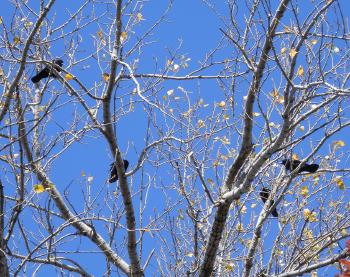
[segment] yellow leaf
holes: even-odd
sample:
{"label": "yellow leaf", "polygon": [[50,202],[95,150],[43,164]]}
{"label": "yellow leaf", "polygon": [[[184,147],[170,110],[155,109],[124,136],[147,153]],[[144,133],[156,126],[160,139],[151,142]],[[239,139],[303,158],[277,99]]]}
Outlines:
{"label": "yellow leaf", "polygon": [[126,32],[122,32],[120,38],[120,39],[122,43],[127,39],[127,33]]}
{"label": "yellow leaf", "polygon": [[342,179],[341,180],[341,176],[337,176],[335,179],[335,181],[339,189],[344,190],[345,186],[345,185]]}
{"label": "yellow leaf", "polygon": [[304,218],[307,219],[311,213],[312,212],[308,209],[304,209],[303,212]]}
{"label": "yellow leaf", "polygon": [[222,108],[225,107],[226,104],[225,101],[222,101],[218,103],[218,106]]}
{"label": "yellow leaf", "polygon": [[173,109],[171,107],[169,110],[170,113],[173,113]]}
{"label": "yellow leaf", "polygon": [[166,64],[168,67],[173,64],[173,61],[171,60],[167,60]]}
{"label": "yellow leaf", "polygon": [[238,232],[242,232],[244,229],[243,224],[239,223],[236,225],[236,229]]}
{"label": "yellow leaf", "polygon": [[179,70],[180,66],[178,64],[174,64],[173,67],[173,71],[175,71],[175,72]]}
{"label": "yellow leaf", "polygon": [[305,128],[302,124],[299,128],[300,131],[304,131],[305,129]]}
{"label": "yellow leaf", "polygon": [[253,111],[253,116],[256,117],[260,116],[260,113],[254,112]]}
{"label": "yellow leaf", "polygon": [[228,120],[229,119],[229,115],[224,114],[223,117],[224,120]]}
{"label": "yellow leaf", "polygon": [[65,79],[68,81],[73,79],[73,76],[71,74],[67,73],[65,76]]}
{"label": "yellow leaf", "polygon": [[299,53],[294,49],[296,48],[292,48],[289,53],[289,56],[292,58],[294,58],[297,53]]}
{"label": "yellow leaf", "polygon": [[34,189],[35,193],[39,193],[37,194],[44,192],[45,190],[44,186],[41,184],[36,184],[35,186],[34,184]]}
{"label": "yellow leaf", "polygon": [[82,177],[85,177],[86,175],[85,171],[82,171],[81,174]]}
{"label": "yellow leaf", "polygon": [[14,37],[14,41],[13,39],[15,45],[19,44],[20,42],[20,38],[18,37]]}
{"label": "yellow leaf", "polygon": [[172,95],[174,93],[174,89],[170,89],[172,90],[168,90],[167,93],[168,96]]}
{"label": "yellow leaf", "polygon": [[309,191],[307,186],[303,186],[301,189],[301,190],[300,194],[305,197],[307,196]]}
{"label": "yellow leaf", "polygon": [[288,33],[292,32],[291,28],[289,26],[285,26],[284,29],[284,31]]}
{"label": "yellow leaf", "polygon": [[26,21],[24,24],[24,26],[28,28],[29,27],[33,25],[33,23],[29,21]]}
{"label": "yellow leaf", "polygon": [[213,180],[210,178],[207,179],[208,183],[213,183]]}
{"label": "yellow leaf", "polygon": [[341,233],[342,236],[346,236],[348,234],[346,229],[342,229],[340,233]]}
{"label": "yellow leaf", "polygon": [[297,75],[299,76],[303,76],[304,74],[304,70],[302,66],[300,65],[297,71]]}
{"label": "yellow leaf", "polygon": [[318,277],[317,274],[316,270],[315,272],[314,270],[311,274],[311,277]]}
{"label": "yellow leaf", "polygon": [[194,255],[194,254],[190,252],[185,255],[188,257],[193,257]]}
{"label": "yellow leaf", "polygon": [[98,38],[101,40],[103,39],[103,33],[100,29],[97,33]]}
{"label": "yellow leaf", "polygon": [[292,157],[293,160],[298,160],[298,155],[297,154],[293,154]]}
{"label": "yellow leaf", "polygon": [[281,104],[285,103],[284,102],[284,96],[280,96],[278,99],[278,103]]}
{"label": "yellow leaf", "polygon": [[3,22],[1,15],[0,18],[0,24],[4,23]]}
{"label": "yellow leaf", "polygon": [[223,144],[227,145],[231,144],[230,143],[229,139],[225,136],[224,136],[221,141],[222,141]]}
{"label": "yellow leaf", "polygon": [[213,166],[216,167],[220,164],[219,163],[218,160],[214,160],[216,161],[213,161]]}
{"label": "yellow leaf", "polygon": [[204,121],[200,119],[197,121],[197,123],[199,128],[206,126],[205,125]]}
{"label": "yellow leaf", "polygon": [[166,94],[165,96],[164,94],[162,98],[164,99],[162,100],[164,100],[168,99],[167,98]]}
{"label": "yellow leaf", "polygon": [[278,99],[279,95],[279,91],[276,89],[274,89],[271,93],[270,95],[274,98]]}
{"label": "yellow leaf", "polygon": [[256,206],[256,204],[254,202],[252,205],[251,203],[251,208],[255,208]]}
{"label": "yellow leaf", "polygon": [[104,81],[107,82],[109,81],[110,75],[107,73],[103,73],[103,75],[102,76]]}
{"label": "yellow leaf", "polygon": [[340,147],[341,147],[345,146],[345,142],[341,140],[337,141],[336,140],[336,145]]}
{"label": "yellow leaf", "polygon": [[226,264],[224,268],[225,268],[226,271],[232,272],[234,269],[234,265],[231,261],[230,263]]}
{"label": "yellow leaf", "polygon": [[318,41],[316,39],[312,39],[314,40],[311,40],[311,43],[312,45],[316,45]]}
{"label": "yellow leaf", "polygon": [[287,49],[285,48],[287,47],[283,47],[283,49],[282,47],[280,51],[282,55],[284,55]]}
{"label": "yellow leaf", "polygon": [[303,211],[304,219],[309,221],[310,222],[316,222],[317,220],[316,216],[317,216],[316,212],[312,212],[308,209],[304,209]]}
{"label": "yellow leaf", "polygon": [[143,20],[143,15],[141,13],[137,13],[136,17],[139,23],[141,20]]}

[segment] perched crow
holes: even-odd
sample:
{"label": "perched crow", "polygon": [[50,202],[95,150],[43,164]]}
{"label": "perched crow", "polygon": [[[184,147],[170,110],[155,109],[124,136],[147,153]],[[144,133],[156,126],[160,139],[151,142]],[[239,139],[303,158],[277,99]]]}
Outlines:
{"label": "perched crow", "polygon": [[[57,77],[55,73],[53,71],[52,65],[46,65],[38,74],[31,78],[31,80],[33,83],[37,83],[42,79],[49,77],[49,76],[52,77],[56,78]],[[61,68],[63,64],[63,60],[59,59],[54,59],[56,60],[53,60],[55,71],[56,69],[59,73],[61,70]]]}
{"label": "perched crow", "polygon": [[[271,191],[271,190],[265,187],[263,187],[261,192],[260,193],[260,197],[264,203],[266,202],[268,198]],[[278,214],[276,208],[274,208],[271,213],[274,217],[278,217]],[[274,200],[272,200],[270,206],[270,207],[274,204]]]}
{"label": "perched crow", "polygon": [[[285,167],[287,170],[292,171],[298,167],[301,162],[298,160],[292,160],[292,163],[291,162],[290,160],[284,159],[282,162],[282,163]],[[318,164],[307,164],[307,163],[299,169],[298,173],[305,172],[314,173],[318,170],[319,166]],[[290,165],[292,164],[292,166]]]}
{"label": "perched crow", "polygon": [[[116,165],[117,164],[113,163],[111,164],[110,173],[110,177],[108,181],[110,182],[108,183],[112,183],[117,181],[118,179],[118,177]],[[124,170],[126,171],[129,165],[129,162],[127,160],[123,160],[124,166]]]}

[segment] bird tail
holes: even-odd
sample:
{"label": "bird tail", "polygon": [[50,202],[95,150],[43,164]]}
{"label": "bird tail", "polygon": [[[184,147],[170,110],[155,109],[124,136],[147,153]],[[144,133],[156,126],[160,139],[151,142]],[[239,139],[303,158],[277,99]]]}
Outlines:
{"label": "bird tail", "polygon": [[31,81],[34,83],[38,83],[41,79],[42,78],[38,75],[40,74],[35,75],[35,76],[31,78]]}
{"label": "bird tail", "polygon": [[276,209],[277,208],[273,209],[271,213],[274,217],[278,217],[278,213]]}
{"label": "bird tail", "polygon": [[309,172],[310,173],[314,173],[318,170],[319,166],[318,164],[310,164],[309,166],[308,164],[306,168],[305,166],[305,171]]}
{"label": "bird tail", "polygon": [[49,77],[48,76],[48,74],[46,69],[44,69],[42,70],[33,77],[31,79],[33,83],[38,83],[41,79]]}

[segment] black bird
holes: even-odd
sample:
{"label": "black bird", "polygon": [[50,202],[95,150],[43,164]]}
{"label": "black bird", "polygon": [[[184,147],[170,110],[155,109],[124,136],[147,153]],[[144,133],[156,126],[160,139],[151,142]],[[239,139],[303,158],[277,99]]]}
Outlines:
{"label": "black bird", "polygon": [[[296,169],[299,165],[302,162],[298,160],[292,160],[292,164],[290,160],[284,159],[282,162],[282,163],[285,167],[287,170],[292,171]],[[307,163],[299,169],[298,173],[305,172],[314,173],[318,170],[319,166],[318,164],[307,164]]]}
{"label": "black bird", "polygon": [[[261,192],[260,193],[260,197],[264,203],[266,202],[268,198],[271,191],[271,190],[265,187],[263,187]],[[274,217],[278,217],[277,209],[275,207],[271,212],[271,213]],[[274,206],[274,200],[272,200],[269,209],[273,204]]]}
{"label": "black bird", "polygon": [[[116,165],[115,163],[112,163],[110,169],[110,177],[108,181],[110,183],[116,182],[118,179],[118,177]],[[129,162],[127,160],[123,160],[124,166],[124,171],[126,171],[129,165]]]}
{"label": "black bird", "polygon": [[[53,70],[52,65],[47,65],[38,73],[33,77],[32,76],[31,80],[33,83],[37,83],[41,80],[50,76],[55,78],[57,77]],[[63,60],[61,59],[54,59],[53,61],[54,65],[54,69],[59,72],[61,71],[61,67],[63,66]]]}

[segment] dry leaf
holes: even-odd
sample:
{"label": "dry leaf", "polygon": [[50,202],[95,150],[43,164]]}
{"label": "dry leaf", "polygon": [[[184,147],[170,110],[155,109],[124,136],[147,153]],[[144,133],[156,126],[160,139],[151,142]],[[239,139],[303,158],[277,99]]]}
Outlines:
{"label": "dry leaf", "polygon": [[341,177],[342,176],[337,176],[335,179],[335,181],[339,189],[344,190],[345,186],[345,185]]}
{"label": "dry leaf", "polygon": [[15,45],[19,44],[20,42],[20,38],[18,37],[14,37],[13,41]]}
{"label": "dry leaf", "polygon": [[141,22],[139,21],[143,20],[143,15],[141,13],[137,13],[136,17],[138,22]]}
{"label": "dry leaf", "polygon": [[304,70],[302,66],[300,65],[297,71],[297,75],[299,76],[303,76],[304,74]]}
{"label": "dry leaf", "polygon": [[108,82],[110,77],[108,73],[103,73],[103,75],[102,76],[104,81],[107,82]]}
{"label": "dry leaf", "polygon": [[33,25],[33,23],[29,21],[26,21],[24,24],[25,27],[27,28]]}
{"label": "dry leaf", "polygon": [[309,221],[310,222],[316,222],[317,220],[316,216],[317,216],[316,212],[312,212],[308,209],[304,209],[303,211],[304,219]]}
{"label": "dry leaf", "polygon": [[279,96],[279,91],[276,89],[274,89],[271,93],[270,95],[274,98],[276,98],[276,100]]}
{"label": "dry leaf", "polygon": [[97,35],[100,40],[104,39],[103,38],[103,32],[101,30],[97,32]]}
{"label": "dry leaf", "polygon": [[73,79],[73,76],[71,74],[67,73],[65,76],[65,79],[68,81]]}
{"label": "dry leaf", "polygon": [[231,262],[225,265],[225,270],[231,272],[233,272],[234,268],[234,264]]}
{"label": "dry leaf", "polygon": [[307,196],[309,191],[307,186],[303,186],[301,189],[301,190],[300,194],[305,197]]}
{"label": "dry leaf", "polygon": [[226,104],[225,101],[222,101],[218,103],[218,106],[222,108],[225,107]]}
{"label": "dry leaf", "polygon": [[127,38],[127,33],[126,32],[122,32],[120,38],[122,44]]}
{"label": "dry leaf", "polygon": [[34,186],[34,192],[39,194],[40,193],[44,192],[45,190],[44,186],[41,184],[37,184],[35,185]]}
{"label": "dry leaf", "polygon": [[289,56],[292,58],[294,58],[297,53],[299,53],[294,49],[296,48],[292,48],[289,53]]}
{"label": "dry leaf", "polygon": [[199,128],[206,126],[205,125],[204,121],[200,119],[197,121],[197,123]]}

